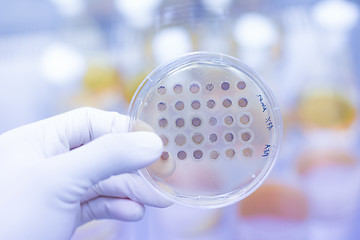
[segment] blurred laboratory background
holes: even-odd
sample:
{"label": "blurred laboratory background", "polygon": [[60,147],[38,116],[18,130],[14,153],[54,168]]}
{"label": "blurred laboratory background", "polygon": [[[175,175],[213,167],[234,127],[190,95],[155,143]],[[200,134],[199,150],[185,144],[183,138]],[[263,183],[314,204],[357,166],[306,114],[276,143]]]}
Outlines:
{"label": "blurred laboratory background", "polygon": [[177,205],[164,209],[146,208],[147,214],[143,220],[131,223],[101,220],[91,222],[79,228],[72,240],[113,240],[117,239],[134,240],[184,240],[188,239],[197,240],[334,240],[360,239],[360,176],[359,153],[360,135],[358,118],[360,85],[360,3],[356,0],[14,0],[10,1],[0,0],[0,133],[16,127],[76,108],[86,106],[126,113],[133,94],[140,83],[155,67],[182,54],[194,51],[214,51],[228,54],[238,58],[260,74],[263,80],[269,84],[279,102],[284,123],[284,135],[281,151],[271,175],[257,191],[243,201],[224,208],[207,210],[190,208]]}

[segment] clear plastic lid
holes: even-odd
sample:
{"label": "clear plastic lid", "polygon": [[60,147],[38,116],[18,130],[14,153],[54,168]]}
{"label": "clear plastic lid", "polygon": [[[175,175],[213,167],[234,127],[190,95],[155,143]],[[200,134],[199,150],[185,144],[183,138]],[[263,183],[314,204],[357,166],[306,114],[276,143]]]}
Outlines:
{"label": "clear plastic lid", "polygon": [[150,130],[159,135],[163,142],[164,149],[160,159],[153,164],[144,169],[140,170],[141,175],[158,191],[175,202],[189,206],[213,208],[225,206],[240,200],[252,193],[263,181],[273,166],[277,154],[279,150],[282,133],[282,122],[278,105],[268,86],[263,82],[255,72],[235,58],[223,54],[204,52],[195,52],[181,57],[157,68],[147,77],[139,87],[132,100],[129,110],[130,120],[129,131]]}

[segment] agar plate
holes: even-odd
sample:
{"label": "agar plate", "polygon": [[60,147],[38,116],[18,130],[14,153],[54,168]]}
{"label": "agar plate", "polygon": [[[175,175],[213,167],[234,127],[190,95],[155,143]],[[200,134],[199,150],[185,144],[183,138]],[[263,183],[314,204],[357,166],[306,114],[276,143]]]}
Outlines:
{"label": "agar plate", "polygon": [[241,200],[257,189],[269,173],[274,163],[279,150],[282,133],[282,122],[279,107],[270,89],[255,72],[235,58],[224,54],[207,52],[195,52],[183,56],[159,67],[149,74],[136,91],[129,108],[129,131],[143,130],[144,125],[159,135],[163,142],[164,148],[161,157],[153,164],[141,170],[140,174],[156,189],[162,194],[174,202],[189,206],[208,208],[222,207]]}

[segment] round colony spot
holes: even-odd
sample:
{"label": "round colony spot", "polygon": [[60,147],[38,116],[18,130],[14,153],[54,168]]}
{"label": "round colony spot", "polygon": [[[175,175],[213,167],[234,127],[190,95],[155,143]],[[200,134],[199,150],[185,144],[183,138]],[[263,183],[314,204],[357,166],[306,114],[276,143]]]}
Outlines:
{"label": "round colony spot", "polygon": [[196,110],[200,108],[200,102],[196,100],[191,103],[191,107]]}
{"label": "round colony spot", "polygon": [[195,83],[194,83],[190,85],[190,92],[193,93],[198,93],[200,89],[199,85]]}
{"label": "round colony spot", "polygon": [[214,133],[212,134],[210,134],[209,137],[210,142],[216,142],[218,138],[218,136]]}
{"label": "round colony spot", "polygon": [[245,114],[240,117],[240,121],[242,124],[246,124],[249,123],[250,119],[250,116],[246,114]]}
{"label": "round colony spot", "polygon": [[184,126],[185,122],[183,118],[179,118],[177,119],[176,119],[175,123],[177,127],[181,128],[182,127]]}
{"label": "round colony spot", "polygon": [[233,122],[234,121],[232,116],[229,116],[225,117],[224,121],[226,125],[231,125]]}
{"label": "round colony spot", "polygon": [[251,137],[251,134],[249,132],[245,132],[241,134],[241,139],[244,141],[249,141]]}
{"label": "round colony spot", "polygon": [[244,148],[242,152],[245,157],[252,157],[253,153],[253,149],[249,147],[245,148]]}
{"label": "round colony spot", "polygon": [[211,99],[207,101],[207,107],[211,109],[215,107],[216,104],[214,100]]}
{"label": "round colony spot", "polygon": [[212,91],[214,88],[214,84],[210,83],[208,83],[207,85],[206,83],[205,89],[208,91]]}
{"label": "round colony spot", "polygon": [[201,144],[204,139],[204,136],[200,133],[195,133],[192,138],[193,142],[196,144]]}
{"label": "round colony spot", "polygon": [[240,107],[246,107],[248,104],[248,100],[245,98],[241,98],[238,102],[238,103]]}
{"label": "round colony spot", "polygon": [[195,150],[193,153],[194,158],[197,159],[201,159],[203,156],[203,152],[200,150]]}
{"label": "round colony spot", "polygon": [[192,121],[192,125],[196,127],[200,126],[201,124],[201,119],[197,118],[193,118]]}
{"label": "round colony spot", "polygon": [[169,141],[167,137],[163,135],[160,136],[160,137],[162,141],[164,146],[167,146]]}
{"label": "round colony spot", "polygon": [[159,126],[163,128],[165,128],[168,124],[168,122],[166,118],[161,118],[159,121]]}
{"label": "round colony spot", "polygon": [[219,153],[216,151],[212,151],[210,154],[210,158],[213,159],[217,159],[219,157]]}
{"label": "round colony spot", "polygon": [[211,117],[210,116],[209,123],[211,126],[215,126],[217,123],[217,119],[215,117]]}
{"label": "round colony spot", "polygon": [[228,90],[230,88],[230,84],[227,82],[222,82],[221,85],[221,89],[224,90]]}
{"label": "round colony spot", "polygon": [[184,108],[184,103],[181,101],[177,101],[175,104],[175,108],[180,111],[181,110],[185,109]]}
{"label": "round colony spot", "polygon": [[177,157],[181,160],[184,160],[187,156],[186,152],[184,151],[180,151],[177,153]]}
{"label": "round colony spot", "polygon": [[224,138],[226,138],[224,139],[228,142],[232,142],[234,138],[234,135],[231,133],[226,133]]}
{"label": "round colony spot", "polygon": [[167,106],[166,103],[162,102],[160,102],[160,104],[159,102],[157,106],[159,111],[163,111],[166,110]]}
{"label": "round colony spot", "polygon": [[246,88],[246,83],[243,81],[241,81],[237,83],[237,85],[238,89],[243,90]]}
{"label": "round colony spot", "polygon": [[177,83],[174,87],[174,92],[178,94],[182,93],[183,89],[182,85],[178,84]]}
{"label": "round colony spot", "polygon": [[225,108],[229,108],[232,104],[231,100],[230,99],[227,99],[223,100],[223,105]]}
{"label": "round colony spot", "polygon": [[235,153],[234,149],[228,149],[228,151],[227,149],[225,153],[228,158],[230,158],[234,157]]}
{"label": "round colony spot", "polygon": [[169,159],[169,153],[165,151],[163,152],[162,152],[161,157],[162,161],[163,159],[164,161]]}
{"label": "round colony spot", "polygon": [[166,93],[166,89],[165,86],[159,86],[157,90],[157,93],[160,95],[164,95]]}
{"label": "round colony spot", "polygon": [[175,141],[176,145],[181,146],[183,146],[186,142],[186,137],[184,135],[180,134],[179,134],[175,137]]}

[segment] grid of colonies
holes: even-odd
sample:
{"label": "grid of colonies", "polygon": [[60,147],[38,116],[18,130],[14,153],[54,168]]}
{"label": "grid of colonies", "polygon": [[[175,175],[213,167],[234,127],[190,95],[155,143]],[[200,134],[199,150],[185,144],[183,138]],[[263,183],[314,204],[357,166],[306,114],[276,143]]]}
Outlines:
{"label": "grid of colonies", "polygon": [[[248,104],[248,99],[242,97],[238,97],[235,103],[241,113],[238,119],[233,114],[229,114],[222,117],[215,116],[210,112],[218,103],[222,108],[226,109],[232,106],[235,99],[228,97],[227,91],[232,87],[236,88],[241,91],[246,90],[246,82],[240,79],[233,87],[229,81],[224,81],[218,86],[225,98],[219,104],[214,98],[207,99],[202,106],[202,101],[196,99],[196,94],[200,93],[201,83],[191,83],[188,87],[178,83],[169,89],[163,85],[157,86],[157,95],[163,96],[162,101],[156,103],[158,112],[164,113],[158,121],[157,127],[162,128],[167,128],[170,124],[170,129],[183,130],[182,132],[175,135],[174,142],[179,148],[176,154],[174,153],[178,160],[184,160],[191,156],[193,160],[200,160],[207,157],[214,160],[219,158],[221,154],[218,150],[212,150],[206,153],[201,148],[201,144],[212,143],[216,143],[220,141],[229,144],[239,140],[245,142],[249,142],[254,136],[251,130],[244,130],[236,134],[231,127],[238,125],[242,127],[246,126],[248,129],[251,125],[251,114],[243,111]],[[168,105],[172,105],[175,110],[179,112],[191,110],[193,111],[201,109],[202,113],[206,112],[209,117],[205,119],[195,116],[189,119],[184,119],[184,117],[178,117],[172,120],[172,116],[167,116]],[[225,131],[221,137],[214,133],[210,133],[207,137],[203,132],[198,132],[196,128],[203,124],[209,127],[219,125],[230,128]],[[224,151],[226,158],[232,158],[237,154],[241,154],[246,157],[251,158],[253,154],[253,150],[250,144],[239,152],[230,146]],[[192,94],[194,98],[187,107],[183,100],[178,100],[173,104],[167,100],[167,95],[181,95],[183,91],[187,91]],[[170,138],[162,133],[161,138],[166,150],[162,153],[161,159],[168,160],[170,156],[166,149]],[[182,147],[189,143],[200,147],[189,153]],[[204,91],[211,92],[216,90],[214,83],[206,83],[204,87]],[[184,134],[186,128],[192,128],[189,136]]]}
{"label": "grid of colonies", "polygon": [[217,201],[231,201],[231,196],[239,198],[259,184],[272,166],[278,133],[278,125],[274,128],[268,127],[277,121],[273,114],[273,104],[269,102],[266,86],[246,72],[230,65],[196,60],[190,63],[185,61],[178,66],[173,65],[165,71],[149,76],[134,103],[134,107],[130,115],[135,116],[135,120],[148,124],[156,134],[160,136],[164,147],[160,159],[140,172],[156,187],[170,197],[183,203],[187,202],[192,205],[213,204]]}

